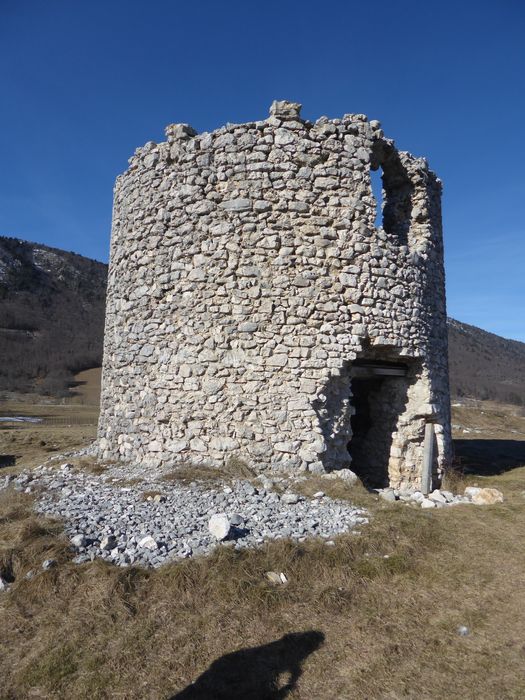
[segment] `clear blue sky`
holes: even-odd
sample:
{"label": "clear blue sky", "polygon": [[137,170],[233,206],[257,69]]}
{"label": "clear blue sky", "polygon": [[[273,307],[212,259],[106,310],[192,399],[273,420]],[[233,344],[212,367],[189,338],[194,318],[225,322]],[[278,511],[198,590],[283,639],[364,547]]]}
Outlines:
{"label": "clear blue sky", "polygon": [[273,98],[301,101],[306,119],[355,112],[379,119],[398,147],[426,157],[444,182],[444,219],[449,315],[506,336],[525,341],[525,169],[525,4],[520,0],[425,2],[421,0],[334,0],[325,3],[311,0],[220,1],[215,0],[0,0],[0,234],[41,242],[103,260],[108,256],[113,181],[137,146],[149,140],[162,140],[166,123],[188,122],[201,132],[226,123],[265,118]]}

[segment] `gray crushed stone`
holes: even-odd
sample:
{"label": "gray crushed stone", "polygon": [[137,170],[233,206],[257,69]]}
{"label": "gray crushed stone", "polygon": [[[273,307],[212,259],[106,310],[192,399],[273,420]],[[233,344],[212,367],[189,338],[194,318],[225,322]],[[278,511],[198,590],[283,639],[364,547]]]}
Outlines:
{"label": "gray crushed stone", "polygon": [[[254,482],[239,480],[212,486],[199,481],[186,484],[162,479],[163,473],[160,469],[139,471],[121,466],[114,466],[97,476],[66,464],[59,466],[41,466],[15,478],[12,485],[17,489],[35,492],[37,512],[63,519],[66,533],[76,553],[74,561],[81,564],[99,557],[122,567],[134,564],[157,567],[169,561],[210,553],[216,547],[230,546],[238,549],[258,546],[267,541],[285,538],[303,542],[307,537],[318,537],[330,541],[334,536],[352,531],[368,522],[367,512],[344,501],[333,500],[321,493],[310,499],[296,494],[293,489],[302,478],[262,477]],[[218,542],[208,528],[211,515],[225,513],[231,525],[229,534],[223,542]],[[139,477],[143,481],[124,486],[117,482]],[[159,493],[158,497],[146,496],[147,492]],[[277,483],[282,494],[274,490]]]}

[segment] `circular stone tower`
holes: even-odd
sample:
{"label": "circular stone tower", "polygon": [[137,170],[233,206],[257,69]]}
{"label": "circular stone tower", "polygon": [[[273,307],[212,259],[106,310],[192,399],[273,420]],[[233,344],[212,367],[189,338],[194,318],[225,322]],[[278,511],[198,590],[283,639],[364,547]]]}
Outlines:
{"label": "circular stone tower", "polygon": [[[334,470],[351,466],[369,485],[418,486],[421,478],[426,423],[434,424],[434,475],[437,479],[451,456],[446,321],[440,200],[441,185],[424,160],[397,150],[376,122],[356,113],[312,123],[300,118],[300,104],[274,101],[268,120],[228,126],[199,135],[185,123],[166,128],[167,141],[138,149],[115,187],[98,451],[105,458],[116,458],[152,466],[196,463],[216,466],[238,458],[256,470]],[[382,170],[382,223],[376,226],[377,206],[371,187],[371,171]]]}

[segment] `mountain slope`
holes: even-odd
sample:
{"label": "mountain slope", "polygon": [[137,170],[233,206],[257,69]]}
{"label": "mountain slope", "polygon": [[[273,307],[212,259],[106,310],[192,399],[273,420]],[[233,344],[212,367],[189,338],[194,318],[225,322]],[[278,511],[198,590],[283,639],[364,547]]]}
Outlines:
{"label": "mountain slope", "polygon": [[448,325],[450,380],[452,394],[456,396],[471,396],[478,398],[525,405],[525,343],[506,339],[473,326],[449,318]]}
{"label": "mountain slope", "polygon": [[76,254],[12,238],[0,237],[0,358],[0,389],[25,391],[35,389],[50,393],[64,392],[72,372],[101,364],[107,266]]}

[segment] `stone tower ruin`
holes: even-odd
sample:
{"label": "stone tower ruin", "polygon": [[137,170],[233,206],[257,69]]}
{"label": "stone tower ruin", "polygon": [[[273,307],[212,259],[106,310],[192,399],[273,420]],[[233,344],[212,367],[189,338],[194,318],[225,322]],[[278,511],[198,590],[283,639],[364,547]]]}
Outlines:
{"label": "stone tower ruin", "polygon": [[[420,485],[426,422],[435,424],[434,477],[438,480],[451,455],[446,320],[440,200],[441,184],[425,160],[397,150],[377,123],[357,113],[310,122],[300,118],[300,104],[274,101],[268,120],[227,125],[213,132],[198,134],[186,123],[167,126],[165,142],[139,148],[115,186],[98,449],[103,458],[116,458],[152,466],[195,463],[216,466],[239,458],[255,470],[328,471],[351,467],[369,486],[416,486]],[[371,172],[381,169],[383,185],[382,226],[376,227],[377,208],[371,185]]]}

